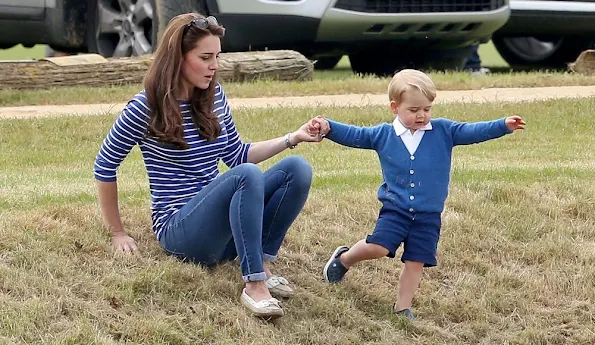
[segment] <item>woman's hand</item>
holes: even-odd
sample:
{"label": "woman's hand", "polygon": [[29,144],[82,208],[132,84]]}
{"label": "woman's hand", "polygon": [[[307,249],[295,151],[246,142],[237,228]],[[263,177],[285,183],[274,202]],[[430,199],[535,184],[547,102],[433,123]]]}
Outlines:
{"label": "woman's hand", "polygon": [[323,118],[324,117],[317,116],[301,126],[299,130],[293,133],[291,137],[296,139],[297,143],[292,140],[291,144],[296,144],[304,141],[307,142],[318,142],[322,141],[327,133],[329,132],[330,128],[328,121]]}
{"label": "woman's hand", "polygon": [[138,252],[138,248],[135,240],[131,237],[124,233],[118,233],[112,235],[112,244],[117,252],[120,253],[132,254]]}

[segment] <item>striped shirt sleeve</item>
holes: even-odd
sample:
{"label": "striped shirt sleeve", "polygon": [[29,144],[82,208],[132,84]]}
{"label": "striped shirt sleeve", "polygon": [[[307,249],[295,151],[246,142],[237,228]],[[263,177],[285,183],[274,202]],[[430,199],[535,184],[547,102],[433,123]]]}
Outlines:
{"label": "striped shirt sleeve", "polygon": [[121,113],[115,121],[104,140],[96,157],[94,167],[94,175],[97,180],[108,182],[116,181],[116,172],[121,163],[135,145],[145,136],[148,126],[149,110],[146,104],[146,99],[144,95],[140,94],[129,101]]}
{"label": "striped shirt sleeve", "polygon": [[250,147],[250,143],[243,143],[241,140],[234,123],[230,107],[228,103],[223,89],[220,87],[220,98],[224,108],[223,121],[227,131],[227,135],[228,143],[224,150],[221,158],[228,167],[232,168],[240,164],[248,162],[248,151]]}

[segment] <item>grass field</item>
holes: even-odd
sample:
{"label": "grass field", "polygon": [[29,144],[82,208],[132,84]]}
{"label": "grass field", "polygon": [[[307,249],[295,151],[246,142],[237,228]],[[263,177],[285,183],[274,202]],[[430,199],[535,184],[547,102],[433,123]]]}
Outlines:
{"label": "grass field", "polygon": [[[38,59],[43,58],[45,53],[45,46],[41,45],[38,45],[31,48],[26,48],[21,45],[19,45],[12,48],[0,50],[0,60],[15,60]],[[507,67],[506,62],[501,57],[491,42],[480,46],[480,55],[485,66],[494,67]],[[348,57],[344,57],[337,67],[337,69],[350,69]]]}
{"label": "grass field", "polygon": [[[485,344],[595,344],[595,188],[593,178],[595,137],[584,130],[595,126],[595,99],[586,99],[517,104],[464,104],[436,105],[434,114],[462,121],[491,119],[514,113],[525,116],[529,129],[494,141],[455,149],[451,190],[444,215],[438,267],[426,270],[414,306],[421,321],[407,323],[391,314],[402,263],[387,258],[353,267],[342,286],[329,286],[321,280],[321,268],[336,245],[350,245],[372,231],[379,206],[375,195],[381,177],[374,152],[344,148],[330,142],[303,144],[260,165],[265,169],[289,153],[304,155],[314,166],[314,181],[309,200],[288,235],[274,269],[296,284],[297,296],[285,302],[287,316],[272,324],[251,318],[237,302],[242,288],[237,262],[210,271],[166,257],[151,234],[147,180],[138,150],[134,150],[120,169],[119,186],[121,209],[127,231],[140,242],[142,254],[134,257],[114,256],[102,224],[95,196],[92,168],[95,154],[115,115],[0,121],[0,306],[0,344],[13,344]],[[261,140],[287,133],[317,113],[357,125],[370,125],[392,120],[385,107],[237,110],[234,117],[245,141]]]}
{"label": "grass field", "polygon": [[45,45],[37,45],[31,48],[26,48],[22,45],[18,45],[8,49],[0,49],[0,60],[24,60],[39,59],[45,56]]}
{"label": "grass field", "polygon": [[[231,98],[247,97],[294,96],[348,94],[385,94],[389,82],[389,78],[363,77],[351,75],[324,79],[316,77],[318,72],[315,72],[315,79],[310,81],[294,82],[263,80],[253,82],[239,83],[223,82],[227,96]],[[497,87],[506,88],[577,85],[595,85],[595,75],[590,76],[556,72],[544,72],[512,73],[495,73],[486,77],[475,77],[465,72],[429,73],[439,90],[461,90],[489,88]],[[132,85],[101,87],[57,87],[48,89],[27,91],[15,90],[0,90],[0,106],[53,105],[125,102],[144,87],[141,83]]]}

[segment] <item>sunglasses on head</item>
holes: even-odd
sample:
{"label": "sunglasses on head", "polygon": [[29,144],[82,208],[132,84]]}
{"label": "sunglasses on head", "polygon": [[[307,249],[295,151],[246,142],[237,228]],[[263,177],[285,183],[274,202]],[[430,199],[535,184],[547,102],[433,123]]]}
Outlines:
{"label": "sunglasses on head", "polygon": [[214,16],[209,16],[207,17],[203,17],[194,19],[189,22],[190,23],[185,24],[183,35],[185,35],[191,26],[195,26],[201,29],[208,29],[209,26],[219,26],[219,24],[217,20]]}

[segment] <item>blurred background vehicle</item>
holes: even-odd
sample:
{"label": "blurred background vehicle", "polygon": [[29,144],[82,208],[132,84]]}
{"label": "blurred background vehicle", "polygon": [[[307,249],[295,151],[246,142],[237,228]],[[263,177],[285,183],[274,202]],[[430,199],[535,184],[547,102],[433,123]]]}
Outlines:
{"label": "blurred background vehicle", "polygon": [[493,41],[496,48],[501,55],[512,67],[521,68],[566,68],[566,64],[575,60],[581,52],[594,46],[595,40],[595,0],[572,1],[534,0],[510,0],[511,16],[508,22],[494,34]]}
{"label": "blurred background vehicle", "polygon": [[26,47],[44,43],[61,52],[95,52],[107,57],[119,57],[141,55],[152,52],[158,37],[170,19],[177,14],[192,11],[215,16],[228,30],[223,42],[223,49],[228,52],[271,49],[293,49],[316,61],[316,68],[325,69],[334,67],[343,55],[348,55],[354,72],[366,74],[390,74],[400,67],[432,67],[442,69],[461,68],[473,45],[479,42],[486,42],[494,32],[505,24],[510,14],[508,0],[0,0],[0,48],[7,48],[21,43]]}

